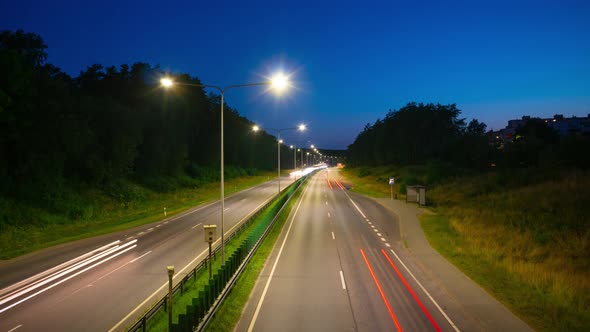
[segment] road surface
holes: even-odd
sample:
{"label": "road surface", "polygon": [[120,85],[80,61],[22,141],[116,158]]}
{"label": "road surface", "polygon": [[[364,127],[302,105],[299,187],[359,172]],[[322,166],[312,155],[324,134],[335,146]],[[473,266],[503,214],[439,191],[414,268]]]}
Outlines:
{"label": "road surface", "polygon": [[[194,208],[182,214],[154,223],[122,232],[67,244],[0,263],[0,331],[22,332],[27,331],[98,331],[121,330],[130,325],[151,305],[164,295],[167,282],[166,266],[173,264],[176,268],[175,281],[179,281],[199,262],[204,258],[207,246],[204,240],[202,224],[216,224],[220,232],[220,202],[215,202]],[[228,235],[235,226],[277,193],[277,181],[271,181],[225,198],[225,230]],[[293,181],[284,177],[281,181],[281,189]]]}
{"label": "road surface", "polygon": [[[375,201],[349,192],[334,169],[314,175],[286,224],[284,230],[263,270],[252,295],[235,330],[242,331],[470,331],[492,330],[467,310],[461,300],[451,295],[435,271],[430,270],[405,249],[400,234],[399,218],[389,210]],[[504,309],[501,318],[516,322],[508,331],[529,331],[528,327]],[[488,305],[484,300],[476,305]],[[465,277],[461,282],[470,283]]]}

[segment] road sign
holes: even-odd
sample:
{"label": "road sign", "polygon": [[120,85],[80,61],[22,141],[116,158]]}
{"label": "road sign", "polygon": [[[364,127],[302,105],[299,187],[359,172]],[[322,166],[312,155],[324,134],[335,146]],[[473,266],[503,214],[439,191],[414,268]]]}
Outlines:
{"label": "road sign", "polygon": [[390,179],[389,177],[389,185],[391,185],[395,184],[395,180],[392,176]]}

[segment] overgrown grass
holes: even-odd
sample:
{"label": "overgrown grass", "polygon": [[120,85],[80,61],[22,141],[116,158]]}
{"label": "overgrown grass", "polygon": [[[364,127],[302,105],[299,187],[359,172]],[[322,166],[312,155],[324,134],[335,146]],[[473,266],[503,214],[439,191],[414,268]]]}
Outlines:
{"label": "overgrown grass", "polygon": [[206,328],[207,331],[232,331],[241,317],[242,311],[248,300],[260,273],[278,238],[294,204],[296,203],[302,191],[301,187],[294,195],[281,214],[269,233],[252,258],[238,279],[236,283]]}
{"label": "overgrown grass", "polygon": [[[65,210],[51,211],[30,206],[22,202],[16,202],[0,198],[0,259],[9,259],[27,253],[63,243],[131,228],[164,219],[164,207],[168,217],[205,202],[219,199],[219,182],[203,184],[196,188],[184,188],[169,192],[157,192],[133,183],[127,183],[124,190],[118,190],[119,197],[96,191],[86,192],[72,198],[62,200],[62,206],[76,205]],[[226,196],[269,180],[275,175],[271,172],[256,176],[238,177],[225,182]],[[26,220],[27,222],[18,223],[13,220]]]}
{"label": "overgrown grass", "polygon": [[[424,230],[433,247],[496,297],[538,331],[590,331],[590,208],[590,173],[580,171],[544,171],[530,170],[515,170],[511,173],[488,173],[475,176],[456,177],[430,186],[427,192],[428,200],[438,214],[433,216],[424,216],[422,221]],[[373,186],[380,186],[375,180],[391,170],[381,168],[369,170],[374,174],[365,177],[351,176],[352,181],[371,181]],[[424,174],[416,173],[413,177],[424,179]],[[354,169],[347,172],[347,176],[359,171]],[[399,173],[413,171],[406,169]]]}

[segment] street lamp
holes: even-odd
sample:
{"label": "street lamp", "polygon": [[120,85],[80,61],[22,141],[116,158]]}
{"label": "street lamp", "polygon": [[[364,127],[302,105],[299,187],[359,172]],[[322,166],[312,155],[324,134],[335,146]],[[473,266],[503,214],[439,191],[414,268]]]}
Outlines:
{"label": "street lamp", "polygon": [[294,157],[294,171],[295,171],[297,167],[296,162],[296,152],[297,150],[294,145],[290,145],[290,148],[293,149]]}
{"label": "street lamp", "polygon": [[288,77],[281,73],[277,73],[274,77],[267,81],[263,82],[243,84],[231,85],[225,87],[221,87],[216,85],[183,83],[174,82],[171,78],[165,77],[160,80],[161,85],[166,88],[170,88],[174,85],[181,85],[218,89],[221,98],[220,115],[221,122],[220,125],[221,128],[220,133],[220,177],[221,186],[220,184],[221,216],[221,238],[222,264],[225,264],[224,247],[225,242],[224,239],[224,95],[227,90],[236,88],[258,86],[269,86],[279,94],[289,86]]}
{"label": "street lamp", "polygon": [[[298,125],[300,126],[294,127],[277,129],[271,128],[264,128],[267,130],[272,131],[277,133],[277,154],[278,182],[278,193],[280,194],[281,189],[280,188],[280,176],[281,178],[280,171],[280,146],[283,142],[283,141],[280,137],[280,135],[282,131],[290,130],[305,131],[307,127],[303,124]],[[261,129],[259,126],[255,125],[252,128],[253,131],[258,131]]]}

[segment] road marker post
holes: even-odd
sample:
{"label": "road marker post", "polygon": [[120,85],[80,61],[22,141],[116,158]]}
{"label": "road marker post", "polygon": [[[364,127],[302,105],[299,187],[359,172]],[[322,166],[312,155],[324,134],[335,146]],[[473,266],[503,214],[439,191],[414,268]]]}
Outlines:
{"label": "road marker post", "polygon": [[389,180],[390,190],[391,200],[393,200],[393,185],[395,184],[395,180],[394,177],[391,177]]}
{"label": "road marker post", "polygon": [[173,299],[172,298],[173,294],[173,289],[172,284],[173,286],[173,280],[174,270],[175,270],[174,266],[168,266],[167,268],[169,280],[169,284],[168,305],[168,330],[171,331],[172,329],[172,303]]}

